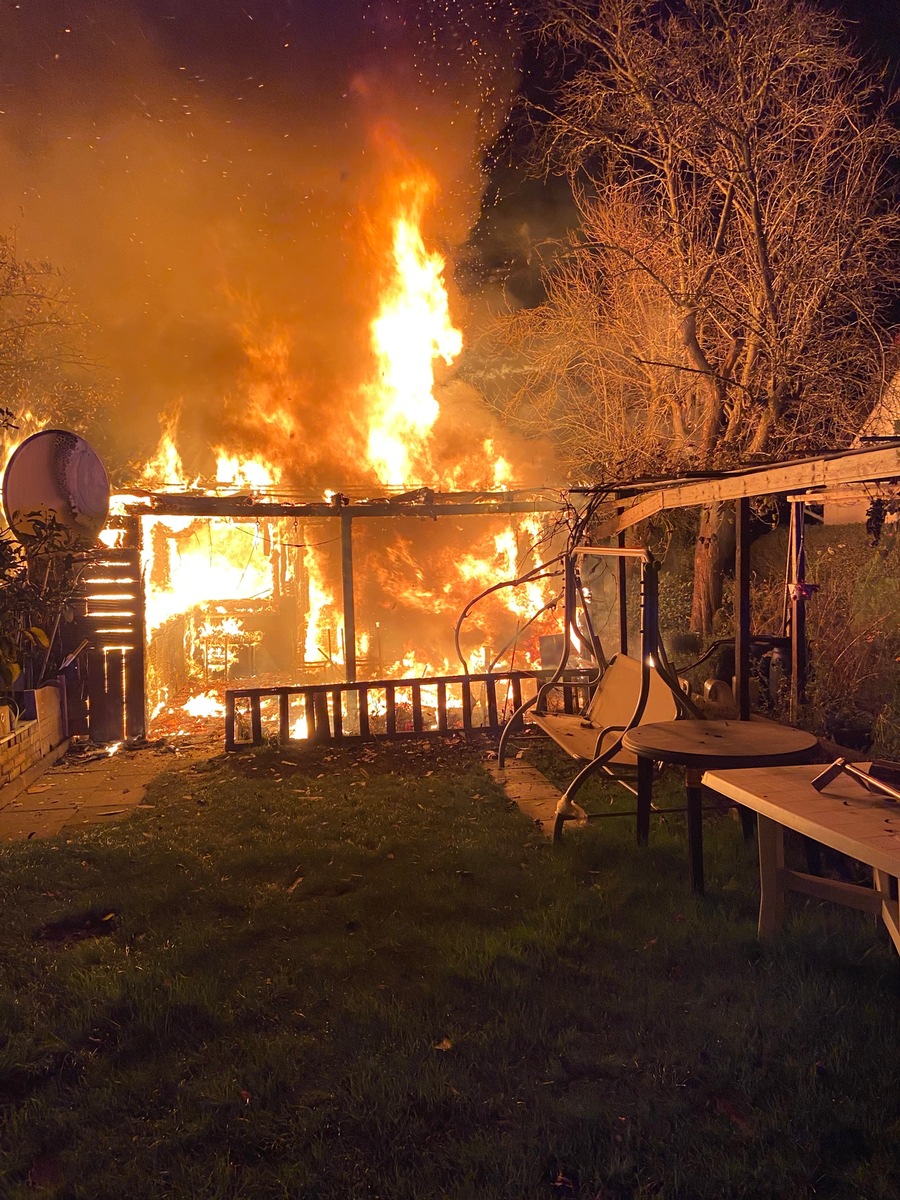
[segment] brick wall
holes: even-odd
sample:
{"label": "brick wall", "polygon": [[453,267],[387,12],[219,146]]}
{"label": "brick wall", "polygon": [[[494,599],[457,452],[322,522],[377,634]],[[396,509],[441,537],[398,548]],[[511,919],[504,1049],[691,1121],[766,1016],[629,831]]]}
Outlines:
{"label": "brick wall", "polygon": [[65,693],[61,687],[51,685],[24,694],[24,712],[15,730],[0,736],[0,787],[7,785],[41,761],[52,750],[63,742],[67,736],[65,724]]}

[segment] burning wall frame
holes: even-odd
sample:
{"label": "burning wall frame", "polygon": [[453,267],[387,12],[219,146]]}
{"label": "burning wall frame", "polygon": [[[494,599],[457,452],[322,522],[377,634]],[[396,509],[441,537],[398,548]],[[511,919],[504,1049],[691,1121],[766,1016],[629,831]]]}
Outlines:
{"label": "burning wall frame", "polygon": [[[717,500],[736,504],[738,512],[737,611],[735,628],[737,692],[742,715],[748,711],[750,621],[749,616],[749,498],[768,495],[788,495],[794,528],[802,526],[804,505],[824,502],[834,490],[900,481],[900,444],[840,451],[801,461],[768,464],[702,478],[666,479],[598,488],[577,488],[548,500],[546,488],[530,491],[438,493],[426,488],[385,499],[357,501],[339,493],[326,502],[300,503],[272,501],[255,496],[149,493],[127,507],[120,521],[127,533],[116,553],[99,550],[86,579],[84,610],[72,628],[72,647],[87,638],[89,719],[86,729],[96,741],[112,741],[145,733],[143,592],[140,568],[140,516],[229,517],[246,520],[270,517],[328,518],[340,521],[342,596],[347,683],[357,682],[356,627],[352,526],[355,519],[396,517],[487,516],[560,512],[570,503],[602,491],[608,502],[609,516],[599,518],[591,533],[595,541],[616,538],[623,545],[626,530],[666,509],[691,507]],[[801,588],[792,589],[792,708],[795,712],[801,699],[805,667],[805,598]],[[802,542],[795,539],[794,581],[803,578]],[[72,730],[83,731],[77,721]]]}
{"label": "burning wall frame", "polygon": [[141,517],[222,518],[248,522],[277,518],[338,520],[340,528],[341,602],[346,683],[356,683],[358,671],[354,574],[353,522],[360,519],[408,517],[435,520],[441,517],[478,516],[483,517],[559,513],[566,503],[558,492],[548,499],[550,489],[443,493],[425,488],[378,500],[356,500],[337,492],[329,500],[305,503],[270,499],[257,494],[220,496],[191,493],[147,492],[124,504],[123,515],[111,519],[109,528],[119,531],[114,549],[103,545],[93,552],[83,578],[80,611],[68,634],[72,649],[86,641],[84,702],[82,711],[75,714],[75,728],[100,743],[144,737],[147,730],[146,677],[147,669],[144,579],[141,568]]}

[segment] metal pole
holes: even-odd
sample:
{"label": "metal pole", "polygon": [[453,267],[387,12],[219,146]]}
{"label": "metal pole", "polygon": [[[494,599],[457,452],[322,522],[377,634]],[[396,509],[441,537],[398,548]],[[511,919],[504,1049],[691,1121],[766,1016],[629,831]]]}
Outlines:
{"label": "metal pole", "polygon": [[[626,573],[627,565],[625,556],[619,556],[616,563],[616,574],[619,630],[619,650],[624,655],[628,655],[628,624],[627,601],[627,577]],[[626,534],[624,530],[618,533],[616,539],[618,548],[625,548],[626,542]]]}
{"label": "metal pole", "polygon": [[801,706],[805,699],[807,663],[805,593],[805,558],[803,542],[803,526],[805,507],[803,501],[791,502],[792,562],[792,579],[790,587],[791,641],[792,671],[791,675],[790,718],[795,724],[798,720]]}
{"label": "metal pole", "polygon": [[345,656],[345,674],[346,682],[356,682],[357,677],[353,560],[352,545],[352,513],[346,504],[340,509],[341,526],[343,632]]}
{"label": "metal pole", "polygon": [[749,498],[740,498],[735,503],[735,531],[736,535],[735,552],[735,652],[736,696],[739,720],[749,720],[750,713],[749,679],[750,671],[750,569]]}

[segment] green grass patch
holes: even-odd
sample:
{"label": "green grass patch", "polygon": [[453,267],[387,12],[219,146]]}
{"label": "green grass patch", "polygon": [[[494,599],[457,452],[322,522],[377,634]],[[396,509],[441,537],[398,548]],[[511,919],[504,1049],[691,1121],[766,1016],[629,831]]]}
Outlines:
{"label": "green grass patch", "polygon": [[[484,768],[484,748],[448,739],[345,751],[267,752],[214,759],[164,776],[131,818],[66,837],[3,847],[0,1022],[0,1196],[154,1200],[166,1197],[425,1200],[678,1197],[889,1198],[898,1196],[897,962],[881,930],[861,915],[797,899],[786,934],[772,949],[756,943],[756,860],[730,816],[709,816],[706,826],[708,896],[690,894],[682,817],[656,819],[647,850],[634,846],[633,820],[624,817],[569,831],[556,849],[508,801]],[[591,807],[611,796],[598,785]]]}

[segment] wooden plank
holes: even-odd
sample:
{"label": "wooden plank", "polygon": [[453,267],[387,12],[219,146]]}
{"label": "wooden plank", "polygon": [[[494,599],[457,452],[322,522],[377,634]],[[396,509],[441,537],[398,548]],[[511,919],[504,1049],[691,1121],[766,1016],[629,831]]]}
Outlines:
{"label": "wooden plank", "polygon": [[895,946],[900,954],[900,900],[897,893],[897,878],[876,869],[874,873],[874,885],[882,900],[881,917]]}
{"label": "wooden plank", "polygon": [[757,833],[760,876],[760,903],[758,923],[758,936],[763,940],[771,940],[782,925],[784,911],[784,893],[780,884],[784,858],[783,845],[783,828],[778,822],[760,814]]}
{"label": "wooden plank", "polygon": [[235,730],[235,694],[226,690],[225,699],[225,749],[228,751],[234,750],[236,745]]}
{"label": "wooden plank", "polygon": [[318,688],[310,688],[307,697],[307,710],[308,736],[309,740],[317,742],[327,741],[330,736],[329,718],[326,693]]}
{"label": "wooden plank", "polygon": [[421,684],[417,681],[413,681],[412,692],[412,707],[413,729],[414,733],[420,733],[424,731],[424,725]]}
{"label": "wooden plank", "polygon": [[290,698],[287,692],[280,692],[278,697],[279,719],[279,741],[282,746],[286,745],[290,738]]}
{"label": "wooden plank", "polygon": [[786,493],[795,489],[832,487],[850,483],[875,481],[900,477],[900,445],[871,450],[853,451],[833,457],[778,464],[752,471],[670,486],[646,494],[616,515],[592,528],[592,538],[602,541],[613,537],[622,531],[662,511],[748,497]]}
{"label": "wooden plank", "polygon": [[486,683],[487,711],[487,719],[489,728],[494,729],[499,728],[498,711],[496,691],[496,681],[489,677]]}
{"label": "wooden plank", "polygon": [[472,727],[472,692],[470,682],[467,680],[463,682],[461,690],[462,694],[462,715],[463,727],[466,732],[471,731]]}
{"label": "wooden plank", "polygon": [[463,496],[475,497],[476,493],[444,494],[449,498],[423,502],[395,500],[350,502],[348,506],[337,506],[333,503],[290,503],[268,502],[241,495],[225,497],[149,493],[150,507],[141,502],[126,506],[126,513],[135,516],[167,516],[230,517],[247,524],[266,517],[325,518],[340,518],[345,513],[351,518],[420,517],[432,520],[441,516],[490,516],[494,514],[523,514],[555,512],[563,507],[562,497],[551,500],[537,498],[515,499],[520,493],[486,493],[477,493],[479,499],[463,500]]}
{"label": "wooden plank", "polygon": [[251,740],[254,745],[258,745],[262,744],[262,733],[261,710],[260,706],[261,702],[259,695],[250,695],[251,715]]}
{"label": "wooden plank", "polygon": [[782,870],[781,875],[781,886],[786,889],[807,895],[817,899],[842,904],[877,916],[881,914],[882,901],[881,896],[873,889],[838,880],[815,876],[791,870]]}

